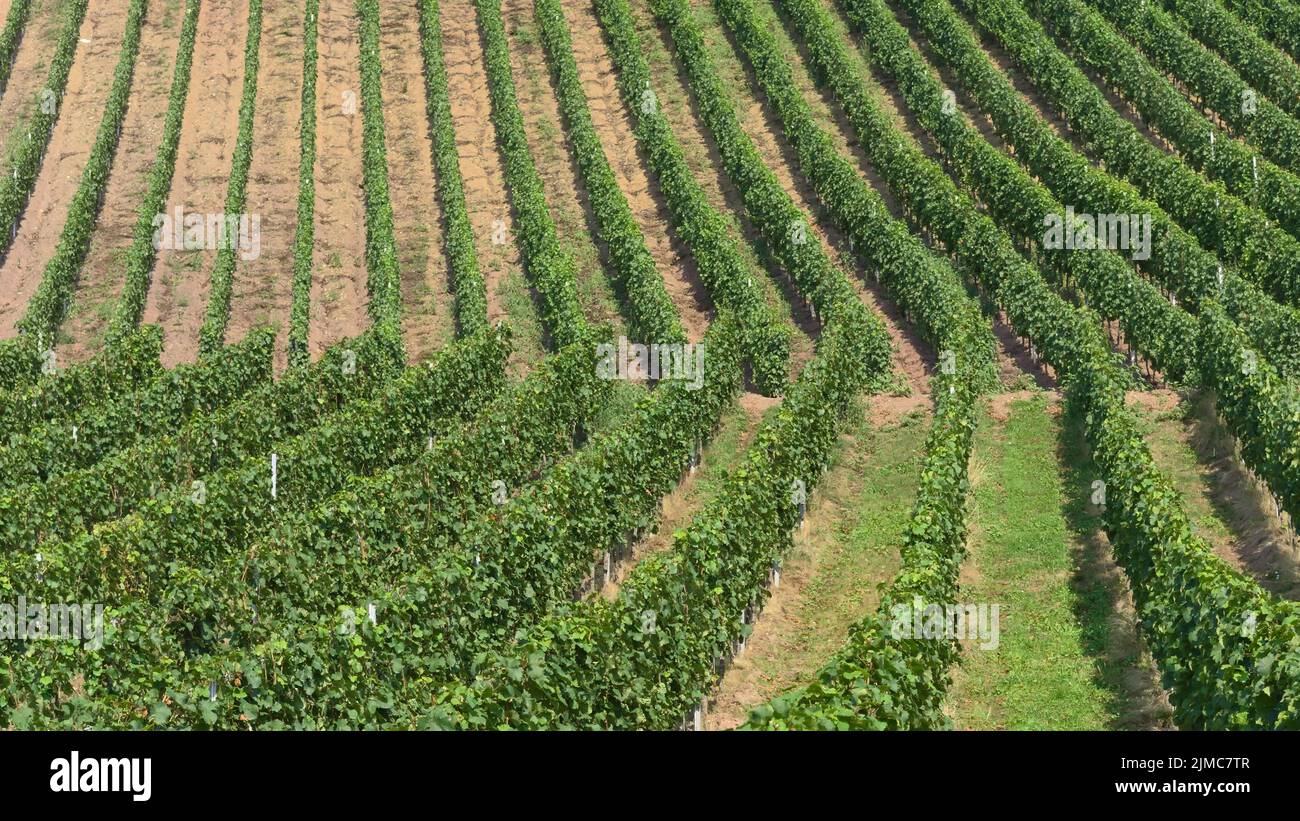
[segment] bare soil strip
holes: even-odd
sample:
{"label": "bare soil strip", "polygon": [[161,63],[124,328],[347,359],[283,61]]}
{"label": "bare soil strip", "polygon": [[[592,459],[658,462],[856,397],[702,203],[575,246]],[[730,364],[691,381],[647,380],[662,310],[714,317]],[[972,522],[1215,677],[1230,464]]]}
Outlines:
{"label": "bare soil strip", "polygon": [[110,0],[91,2],[79,33],[80,38],[59,112],[37,180],[19,222],[16,238],[0,266],[0,338],[16,335],[15,325],[39,284],[46,264],[52,257],[64,225],[68,208],[79,184],[103,114],[125,31],[126,15]]}
{"label": "bare soil strip", "polygon": [[522,268],[521,256],[513,238],[514,220],[505,183],[503,160],[496,143],[482,45],[472,0],[456,0],[441,3],[441,21],[452,118],[469,217],[475,238],[477,256],[486,287],[488,320],[493,325],[508,318],[513,329],[516,350],[510,362],[512,373],[522,376],[529,364],[542,356],[542,331]]}
{"label": "bare soil strip", "polygon": [[589,3],[581,2],[564,6],[575,58],[593,122],[599,134],[605,154],[645,238],[647,247],[665,281],[665,286],[681,317],[683,326],[691,342],[701,339],[708,325],[711,300],[699,278],[693,258],[671,231],[669,212],[661,194],[649,178],[639,154],[632,121],[623,103],[617,84],[617,75],[606,50],[599,24]]}
{"label": "bare soil strip", "polygon": [[24,32],[16,55],[8,84],[0,101],[0,152],[0,156],[8,157],[12,149],[11,142],[26,133],[14,133],[15,128],[26,121],[40,100],[40,93],[46,81],[51,57],[65,18],[67,0],[34,0]]}
{"label": "bare soil strip", "polygon": [[531,0],[503,0],[502,11],[510,46],[511,65],[531,154],[540,174],[549,209],[555,222],[561,247],[574,259],[578,294],[588,319],[595,323],[622,322],[610,280],[602,265],[602,258],[594,240],[597,228],[575,159],[570,152],[556,93],[542,47]]}
{"label": "bare soil strip", "polygon": [[256,259],[237,261],[233,278],[230,316],[226,336],[228,344],[242,340],[250,330],[270,323],[279,326],[274,355],[276,373],[287,367],[288,325],[292,299],[293,252],[297,217],[298,169],[301,141],[298,126],[300,118],[303,53],[303,11],[296,3],[266,3],[260,48],[256,106],[254,110],[254,142],[244,210],[260,219],[260,242]]}
{"label": "bare soil strip", "polygon": [[[243,72],[243,50],[247,29],[247,0],[205,0],[201,6],[193,61],[194,77],[186,102],[176,168],[166,210],[174,222],[178,208],[185,214],[222,214],[238,125],[238,114]],[[210,283],[209,275],[217,254],[214,244],[211,250],[160,249],[153,270],[143,321],[162,325],[164,342],[162,360],[167,367],[196,360]]]}
{"label": "bare soil strip", "polygon": [[[883,319],[891,337],[897,374],[905,380],[908,389],[906,397],[882,397],[886,399],[906,399],[916,393],[928,395],[929,371],[935,364],[935,353],[903,320],[900,312],[888,299],[864,266],[856,264],[846,238],[829,218],[821,219],[822,208],[815,191],[799,169],[796,152],[786,139],[779,119],[768,105],[747,63],[739,56],[729,32],[717,17],[708,0],[693,0],[697,19],[709,42],[719,44],[714,49],[715,61],[721,77],[735,92],[733,97],[742,127],[755,145],[766,166],[772,171],[787,194],[806,215],[816,237],[872,310]],[[778,40],[785,48],[789,64],[822,127],[833,133],[837,130],[823,100],[808,93],[813,85],[800,58],[782,32],[778,32]],[[802,316],[805,312],[801,300],[796,300],[791,309]],[[908,402],[893,403],[907,410]],[[794,291],[791,285],[786,291],[792,299]]]}
{"label": "bare soil strip", "polygon": [[365,216],[362,183],[362,116],[360,108],[359,22],[353,3],[348,0],[323,0],[320,6],[317,106],[317,141],[314,272],[311,291],[308,348],[313,360],[332,344],[356,335],[370,326],[365,255]]}
{"label": "bare soil strip", "polygon": [[381,36],[382,88],[390,188],[401,277],[403,335],[410,360],[419,361],[452,342],[455,326],[449,269],[444,252],[444,240],[432,154],[432,138],[427,116],[423,59],[420,47],[419,13],[416,3],[382,3],[381,8]]}
{"label": "bare soil strip", "polygon": [[780,281],[781,269],[770,257],[759,233],[745,215],[742,196],[727,176],[715,145],[699,117],[682,68],[675,59],[675,51],[667,32],[659,27],[646,0],[630,0],[629,4],[643,52],[654,78],[656,98],[681,147],[687,164],[708,200],[734,227],[732,234],[753,278],[764,290],[768,302],[789,319],[797,331],[791,339],[792,378],[796,378],[801,368],[813,355],[813,339],[816,333],[815,323],[800,321],[806,318],[791,312],[789,301],[782,298],[774,281]]}
{"label": "bare soil strip", "polygon": [[73,363],[87,360],[100,348],[115,304],[124,284],[122,258],[131,245],[140,203],[147,190],[147,176],[153,165],[161,139],[179,34],[184,17],[180,3],[171,0],[150,3],[142,28],[138,64],[134,74],[121,136],[108,179],[104,202],[79,278],[68,317],[61,332],[69,342],[60,355]]}

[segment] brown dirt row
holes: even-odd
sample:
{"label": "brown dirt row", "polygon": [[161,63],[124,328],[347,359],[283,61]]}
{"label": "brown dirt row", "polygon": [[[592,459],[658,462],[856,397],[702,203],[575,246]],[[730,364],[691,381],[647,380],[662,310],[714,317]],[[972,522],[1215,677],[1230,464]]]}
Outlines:
{"label": "brown dirt row", "polygon": [[[510,285],[524,281],[519,251],[513,240],[514,219],[504,178],[504,165],[496,141],[482,47],[473,3],[469,0],[441,3],[441,25],[452,118],[469,216],[473,230],[479,267],[485,282],[489,322],[495,323],[511,318],[507,305]],[[531,343],[541,348],[540,336]]]}
{"label": "brown dirt row", "polygon": [[313,360],[332,344],[354,336],[369,327],[367,277],[365,254],[365,216],[362,171],[362,119],[360,89],[359,22],[353,2],[348,0],[322,0],[318,28],[317,131],[317,158],[315,172],[315,237],[308,340],[308,348]]}
{"label": "brown dirt row", "polygon": [[795,331],[791,341],[792,379],[813,356],[813,340],[817,331],[814,323],[806,321],[806,314],[793,312],[790,303],[778,289],[785,275],[769,254],[758,231],[746,217],[742,197],[725,173],[718,151],[700,117],[683,69],[677,60],[671,38],[657,23],[646,0],[630,0],[633,21],[655,84],[656,99],[682,149],[686,163],[703,190],[706,199],[731,225],[731,231],[750,275],[763,288],[769,303],[788,316]]}
{"label": "brown dirt row", "polygon": [[34,0],[20,45],[17,51],[8,84],[0,101],[0,139],[3,143],[0,156],[9,156],[13,147],[12,142],[20,135],[11,132],[21,123],[25,122],[40,101],[40,93],[46,81],[51,57],[65,18],[67,0]]}
{"label": "brown dirt row", "polygon": [[[779,119],[771,109],[748,65],[740,56],[729,30],[717,19],[708,0],[694,0],[696,15],[709,42],[730,43],[730,50],[718,49],[717,67],[725,83],[736,92],[734,97],[742,127],[754,143],[765,164],[774,174],[783,188],[809,220],[816,241],[820,241],[831,259],[841,261],[840,270],[855,287],[864,301],[884,322],[891,336],[896,371],[905,381],[909,394],[929,395],[929,371],[935,363],[934,351],[903,321],[901,313],[887,298],[864,266],[854,265],[847,240],[829,217],[822,218],[823,210],[816,193],[799,168],[797,154],[786,139]],[[791,48],[787,53],[790,66],[824,127],[835,133],[835,127],[821,97],[809,96],[814,84],[796,53]],[[879,402],[881,412],[892,412],[891,406],[910,407],[909,402]],[[907,398],[882,396],[882,400]],[[787,294],[794,294],[792,285]]]}
{"label": "brown dirt row", "polygon": [[257,258],[246,261],[240,256],[234,271],[227,339],[231,344],[241,340],[254,328],[272,323],[278,327],[274,356],[276,373],[287,367],[288,328],[292,299],[294,239],[297,226],[297,195],[301,140],[299,132],[303,52],[303,12],[295,3],[265,3],[259,55],[257,97],[254,115],[254,145],[249,172],[245,212],[260,219],[260,237]]}
{"label": "brown dirt row", "polygon": [[384,111],[390,189],[400,267],[403,308],[403,331],[408,357],[417,362],[450,343],[455,333],[453,303],[432,154],[432,138],[427,117],[423,59],[420,46],[419,13],[416,3],[383,3],[381,7],[381,49]]}
{"label": "brown dirt row", "polygon": [[[205,0],[200,9],[193,65],[194,74],[186,103],[176,168],[166,208],[173,221],[178,207],[186,214],[223,214],[237,127],[243,71],[243,49],[247,31],[247,0]],[[161,325],[163,332],[163,362],[168,367],[195,360],[210,286],[210,273],[216,257],[216,250],[162,249],[155,262],[143,322]]]}
{"label": "brown dirt row", "polygon": [[698,341],[707,329],[711,300],[699,277],[693,258],[675,237],[670,225],[670,215],[655,185],[651,183],[639,154],[632,123],[617,86],[617,76],[607,52],[599,24],[589,3],[578,3],[564,7],[570,29],[574,55],[592,119],[613,172],[645,237],[647,247],[681,316],[683,327],[691,341]]}
{"label": "brown dirt row", "polygon": [[555,223],[560,244],[574,261],[579,298],[588,319],[595,323],[621,322],[621,315],[603,259],[595,241],[596,225],[589,198],[570,148],[530,0],[504,0],[502,10],[509,46],[512,72],[531,153],[541,178],[549,210]]}
{"label": "brown dirt row", "polygon": [[46,264],[52,257],[96,135],[112,83],[125,29],[125,16],[111,0],[99,0],[90,4],[79,31],[80,37],[56,121],[39,174],[19,223],[15,240],[0,266],[0,338],[16,334],[15,326],[39,284]]}
{"label": "brown dirt row", "polygon": [[72,362],[84,361],[101,348],[103,335],[124,283],[122,259],[133,238],[140,202],[147,190],[147,175],[152,167],[161,140],[177,46],[183,15],[179,2],[150,3],[142,29],[139,57],[133,79],[121,136],[109,176],[103,204],[79,278],[68,317],[60,333],[69,341],[61,355]]}

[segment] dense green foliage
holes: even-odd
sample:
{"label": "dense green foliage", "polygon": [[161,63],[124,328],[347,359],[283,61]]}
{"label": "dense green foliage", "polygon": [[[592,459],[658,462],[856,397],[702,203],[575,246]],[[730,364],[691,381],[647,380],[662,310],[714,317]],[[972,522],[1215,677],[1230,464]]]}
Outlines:
{"label": "dense green foliage", "polygon": [[1300,289],[1300,243],[1259,210],[1229,193],[1221,183],[1210,183],[1144,136],[1111,106],[1094,83],[1064,54],[1019,4],[1008,0],[959,0],[1022,68],[1026,76],[1084,140],[1090,150],[1106,161],[1108,170],[1124,176],[1171,215],[1207,248],[1214,249],[1223,262],[1237,265],[1243,274],[1280,300],[1296,305]]}
{"label": "dense green foliage", "polygon": [[[1015,157],[1060,199],[1085,212],[1152,215],[1150,257],[1133,261],[1144,273],[1193,311],[1203,298],[1218,297],[1250,335],[1254,346],[1285,373],[1300,373],[1300,314],[1291,306],[1278,304],[1201,246],[1160,208],[1129,186],[1107,175],[1055,134],[1050,125],[1025,101],[1000,69],[983,52],[969,26],[955,14],[951,6],[940,0],[906,0],[905,7],[930,40],[931,48],[990,117],[1000,136],[1016,149]],[[932,109],[930,123],[941,122],[947,132],[964,131],[959,125],[934,118]],[[1040,218],[1043,212],[1031,209],[1020,217],[1027,230],[1034,227],[1023,218]],[[991,200],[1006,199],[995,182]],[[1194,352],[1185,350],[1181,355],[1194,361]],[[912,66],[912,76],[921,76],[921,69]],[[1114,292],[1116,283],[1109,284],[1112,296],[1124,297]],[[972,137],[960,135],[968,145]],[[1008,203],[1013,212],[1020,206]],[[922,79],[921,85],[934,85]]]}
{"label": "dense green foliage", "polygon": [[[11,705],[44,714],[96,703],[98,697],[124,689],[133,696],[173,666],[170,662],[126,669],[113,667],[119,658],[136,650],[136,644],[157,645],[154,636],[139,632],[140,623],[119,618],[125,611],[155,613],[161,600],[187,589],[192,580],[206,578],[212,567],[261,534],[286,512],[305,509],[340,489],[350,476],[371,473],[393,462],[408,461],[423,451],[426,437],[454,427],[475,414],[504,384],[508,337],[490,329],[437,355],[425,366],[411,367],[373,398],[353,401],[304,434],[271,443],[271,459],[258,454],[141,503],[133,513],[66,542],[44,546],[40,554],[9,554],[0,568],[0,584],[13,591],[41,589],[67,600],[92,600],[112,607],[119,622],[110,629],[102,653],[88,660],[77,647],[31,646],[17,649],[10,686]],[[202,630],[202,621],[188,618],[197,602],[171,615],[175,628],[189,636]],[[36,693],[53,678],[54,698],[28,700],[23,693]],[[14,719],[25,724],[28,713]]]}
{"label": "dense green foliage", "polygon": [[[862,356],[880,345],[869,326],[844,309],[841,319],[826,324],[817,353],[790,389],[777,416],[760,429],[741,466],[729,475],[720,493],[674,539],[673,550],[649,556],[636,565],[613,602],[601,598],[559,606],[509,646],[480,660],[471,672],[437,692],[435,708],[418,721],[422,726],[462,728],[674,728],[715,682],[720,662],[748,629],[745,621],[767,597],[770,570],[790,548],[797,523],[800,491],[811,492],[836,441],[840,419],[858,393],[888,365],[887,358]],[[437,600],[419,606],[437,618]],[[392,723],[406,727],[411,719],[398,713]],[[405,699],[396,707],[419,710],[418,705]]]}
{"label": "dense green foliage", "polygon": [[42,482],[77,468],[86,467],[139,440],[169,434],[197,414],[206,415],[240,398],[252,389],[271,380],[271,333],[254,333],[238,345],[223,348],[198,364],[182,365],[138,390],[96,405],[66,419],[44,421],[22,433],[12,433],[6,445],[0,445],[0,490],[32,482]]}
{"label": "dense green foliage", "polygon": [[754,709],[745,729],[805,729],[812,730],[937,728],[946,725],[942,702],[949,685],[949,671],[961,652],[955,641],[915,636],[896,636],[892,631],[895,607],[913,608],[917,602],[942,605],[957,601],[958,573],[965,554],[965,507],[969,484],[967,474],[975,422],[974,394],[966,377],[937,375],[935,420],[926,445],[917,500],[901,540],[902,568],[885,591],[875,612],[853,625],[846,646],[818,671],[811,684]]}
{"label": "dense green foliage", "polygon": [[[838,225],[853,241],[855,250],[870,263],[877,278],[894,301],[936,351],[952,354],[952,365],[970,369],[981,387],[992,384],[993,338],[976,302],[966,293],[963,280],[946,259],[925,246],[904,223],[892,218],[883,200],[838,152],[827,133],[819,126],[768,32],[752,22],[752,10],[747,6],[726,5],[720,9],[754,70],[759,85],[780,119],[786,136],[794,146],[801,169]],[[826,298],[819,291],[844,286],[829,279],[813,291],[813,302],[823,309]],[[847,292],[837,296],[847,300]]]}
{"label": "dense green foliage", "polygon": [[[955,187],[945,174],[899,136],[868,97],[853,92],[862,84],[834,87],[862,142],[895,192],[918,204],[926,222],[959,259],[967,258],[1021,335],[1027,336],[1065,382],[1069,399],[1085,420],[1086,433],[1107,492],[1106,530],[1132,585],[1144,631],[1181,724],[1194,727],[1295,726],[1300,720],[1294,709],[1300,695],[1294,676],[1300,655],[1289,650],[1296,606],[1276,599],[1220,560],[1193,531],[1175,491],[1158,471],[1131,412],[1123,407],[1130,378],[1119,368],[1096,321],[1047,291],[1044,283],[1020,261],[1010,242]],[[823,8],[809,0],[780,1],[803,36],[821,45],[810,49],[814,63],[841,68],[832,77],[848,71],[844,45],[824,35],[832,30]],[[896,159],[876,150],[877,143],[900,148]],[[953,195],[939,198],[935,189],[952,191]],[[973,264],[988,255],[989,262]]]}
{"label": "dense green foliage", "polygon": [[1217,0],[1164,0],[1164,5],[1184,27],[1237,71],[1246,82],[1266,95],[1292,116],[1300,115],[1300,67],[1267,40],[1261,37]]}
{"label": "dense green foliage", "polygon": [[530,152],[512,74],[507,40],[498,0],[475,0],[479,28],[483,42],[494,126],[498,144],[505,160],[505,177],[515,214],[515,239],[519,246],[527,274],[540,299],[540,312],[547,332],[555,348],[563,348],[581,337],[585,331],[586,322],[577,293],[576,267],[571,256],[562,249],[557,238],[555,225],[546,202],[542,182]]}
{"label": "dense green foliage", "polygon": [[1300,179],[1236,140],[1191,105],[1181,92],[1127,40],[1118,34],[1098,12],[1080,0],[1036,0],[1028,4],[1042,20],[1046,21],[1055,35],[1069,43],[1075,56],[1118,88],[1142,115],[1144,121],[1175,145],[1183,158],[1207,176],[1222,181],[1232,193],[1258,206],[1294,236],[1300,234]]}
{"label": "dense green foliage", "polygon": [[[130,87],[148,0],[131,0],[111,95],[58,247],[20,329],[0,350],[0,600],[103,603],[103,646],[17,635],[0,642],[0,727],[235,729],[667,729],[684,725],[740,652],[791,549],[808,505],[864,393],[888,382],[891,332],[821,238],[836,231],[938,360],[927,380],[933,414],[911,511],[899,503],[888,528],[902,559],[878,601],[808,683],[753,710],[746,729],[936,729],[950,724],[944,704],[962,648],[954,639],[895,633],[898,607],[954,604],[964,556],[973,443],[981,396],[998,381],[991,313],[1049,370],[1089,451],[1104,531],[1136,605],[1137,624],[1182,728],[1300,728],[1300,604],[1280,599],[1214,554],[1143,440],[1144,421],[1126,406],[1140,355],[1170,382],[1209,391],[1245,465],[1273,491],[1278,508],[1300,516],[1300,220],[1293,171],[1261,160],[1183,99],[1182,87],[1231,90],[1243,81],[1183,32],[1184,25],[1252,77],[1280,57],[1250,31],[1285,40],[1288,0],[1149,0],[1138,9],[1096,0],[1138,46],[1077,0],[959,0],[1080,138],[1078,151],[1016,90],[948,0],[838,0],[867,64],[889,82],[902,110],[886,110],[826,0],[712,1],[724,32],[710,30],[692,0],[648,0],[726,190],[815,324],[813,356],[788,383],[790,332],[752,275],[726,211],[711,206],[659,104],[628,0],[592,0],[639,150],[676,237],[693,257],[716,314],[702,341],[648,391],[617,385],[608,369],[611,330],[584,317],[575,262],[561,242],[519,105],[500,0],[475,0],[490,110],[518,245],[551,351],[513,384],[511,330],[490,325],[452,117],[438,0],[418,4],[425,118],[432,163],[459,339],[418,367],[405,364],[401,288],[383,111],[380,0],[358,0],[362,176],[370,329],[311,360],[307,346],[315,232],[319,0],[307,0],[289,339],[290,369],[272,381],[273,328],[224,346],[237,248],[218,250],[196,364],[160,368],[161,331],[139,324],[152,266],[154,217],[169,195],[194,50],[199,0],[187,2],[161,139],[124,263],[126,282],[103,351],[62,371],[51,348],[96,220]],[[604,147],[579,72],[562,2],[533,0],[535,28],[558,99],[559,126],[634,338],[684,344],[687,335]],[[766,413],[729,469],[707,476],[704,501],[661,551],[645,538],[675,516],[665,506],[724,419],[751,415],[731,408],[745,385],[786,399]],[[1151,256],[1058,248],[1042,229],[1069,204],[1084,212],[1151,215]],[[226,207],[242,212],[251,158],[262,4],[250,0],[243,88]],[[763,124],[817,204],[810,215],[760,151],[738,98],[762,101]],[[1168,152],[1135,129],[1073,61],[1076,57],[1117,87],[1173,145]],[[730,89],[715,63],[715,33],[733,45],[752,88]],[[985,138],[943,82],[959,83],[1001,139]],[[805,62],[838,127],[811,103],[791,60]],[[0,39],[18,37],[29,9],[19,0]],[[892,9],[901,9],[923,43],[918,49]],[[1290,67],[1264,90],[1287,94]],[[69,24],[85,15],[85,0],[69,0]],[[1030,12],[1076,53],[1063,53]],[[909,465],[923,429],[910,429]]]}
{"label": "dense green foliage", "polygon": [[[509,647],[488,656],[458,682],[449,683],[436,696],[438,706],[419,723],[437,727],[616,728],[675,726],[712,684],[722,661],[737,637],[745,634],[747,617],[766,599],[770,569],[789,548],[802,495],[815,486],[837,437],[840,420],[859,392],[888,367],[888,342],[883,326],[865,310],[844,276],[815,251],[791,259],[800,272],[791,274],[803,297],[814,302],[825,321],[816,356],[792,386],[775,420],[762,426],[741,467],[729,476],[719,495],[675,538],[673,552],[647,557],[634,568],[614,602],[597,599],[555,609]],[[737,123],[685,2],[654,3],[655,13],[668,25],[708,121],[719,142],[727,140],[740,157],[753,148]],[[762,174],[732,181],[770,195],[765,200],[751,199],[764,218],[793,205],[781,189],[763,191]],[[626,4],[613,0],[614,14],[611,19],[626,19]]]}
{"label": "dense green foliage", "polygon": [[375,329],[362,336],[329,349],[320,361],[305,369],[291,369],[281,380],[258,389],[244,399],[208,416],[196,418],[175,433],[128,448],[89,466],[38,484],[29,484],[0,495],[0,546],[6,551],[32,552],[45,542],[71,539],[98,523],[122,518],[162,490],[189,483],[212,471],[268,451],[273,443],[305,432],[352,401],[370,397],[401,370],[404,358],[400,344],[391,334]]}
{"label": "dense green foliage", "polygon": [[365,201],[366,256],[368,275],[369,312],[375,325],[390,323],[397,327],[401,313],[401,292],[392,207],[390,198],[384,122],[382,110],[382,92],[379,35],[379,8],[377,0],[357,0],[357,8],[360,19],[360,39],[363,185]]}
{"label": "dense green foliage", "polygon": [[117,346],[102,351],[87,362],[64,369],[57,368],[57,356],[50,360],[51,370],[32,384],[0,394],[0,441],[5,441],[40,424],[58,422],[103,402],[110,401],[146,385],[161,374],[161,331],[156,325],[133,329]]}
{"label": "dense green foliage", "polygon": [[1252,145],[1281,165],[1300,172],[1300,123],[1290,117],[1272,100],[1256,92],[1240,76],[1187,34],[1169,12],[1154,2],[1138,6],[1106,0],[1092,0],[1092,4],[1143,50],[1155,64],[1183,83]]}
{"label": "dense green foliage", "polygon": [[1225,0],[1224,5],[1258,32],[1284,50],[1294,59],[1300,60],[1300,8],[1288,0]]}

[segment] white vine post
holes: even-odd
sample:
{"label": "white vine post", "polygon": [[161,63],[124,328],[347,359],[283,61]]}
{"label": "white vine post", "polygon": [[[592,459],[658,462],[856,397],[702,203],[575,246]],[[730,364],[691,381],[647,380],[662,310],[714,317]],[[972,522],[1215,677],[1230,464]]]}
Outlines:
{"label": "white vine post", "polygon": [[798,507],[799,521],[799,527],[802,531],[805,525],[807,505],[807,495],[806,486],[802,479],[792,479],[791,496],[791,502]]}

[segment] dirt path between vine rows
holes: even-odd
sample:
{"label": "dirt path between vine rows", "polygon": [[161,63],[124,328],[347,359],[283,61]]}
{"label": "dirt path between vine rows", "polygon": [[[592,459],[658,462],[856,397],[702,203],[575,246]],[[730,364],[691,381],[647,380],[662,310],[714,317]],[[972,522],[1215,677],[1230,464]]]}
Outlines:
{"label": "dirt path between vine rows", "polygon": [[638,541],[611,571],[610,577],[603,580],[598,595],[609,601],[616,600],[622,586],[636,566],[649,556],[672,549],[676,532],[689,527],[692,520],[719,491],[725,478],[744,458],[747,450],[757,436],[764,414],[782,401],[751,392],[741,393],[735,406],[724,411],[718,429],[711,440],[705,443],[700,454],[699,467],[693,472],[687,472],[682,481],[661,499],[654,531]]}
{"label": "dirt path between vine rows", "polygon": [[571,148],[558,102],[558,97],[541,41],[541,32],[533,13],[532,0],[504,0],[503,11],[510,48],[511,64],[531,153],[541,178],[549,210],[555,223],[560,245],[574,260],[578,295],[587,318],[594,323],[614,322],[617,333],[625,333],[623,310],[615,297],[611,278],[606,268],[610,261],[597,246],[598,229],[587,190]]}
{"label": "dirt path between vine rows", "polygon": [[[243,54],[247,31],[248,0],[204,0],[200,9],[190,91],[187,98],[175,172],[165,211],[174,222],[178,207],[185,214],[223,214],[236,136],[244,63]],[[143,322],[161,324],[163,332],[163,362],[167,367],[197,359],[200,329],[203,323],[210,286],[210,275],[217,253],[213,242],[213,249],[188,250],[162,247],[155,262]]]}
{"label": "dirt path between vine rows", "polygon": [[708,326],[711,302],[708,292],[701,281],[693,258],[671,229],[669,210],[656,185],[652,184],[639,153],[631,119],[617,86],[617,75],[607,52],[602,33],[592,8],[586,3],[562,4],[570,30],[573,52],[593,122],[614,175],[645,237],[647,248],[664,280],[665,286],[677,309],[688,338],[693,342],[701,339]]}
{"label": "dirt path between vine rows", "polygon": [[106,186],[104,202],[61,334],[70,340],[60,356],[72,362],[83,362],[102,347],[102,339],[125,281],[122,259],[131,244],[141,201],[148,189],[147,179],[161,142],[180,30],[185,15],[178,4],[153,2],[149,6],[142,28],[139,55],[129,94],[122,132]]}
{"label": "dirt path between vine rows", "polygon": [[108,0],[90,3],[80,29],[80,38],[52,134],[29,200],[19,218],[18,232],[0,267],[0,338],[16,334],[15,323],[21,318],[42,277],[45,266],[52,257],[92,147],[106,105],[125,30],[125,15]]}
{"label": "dirt path between vine rows", "polygon": [[930,426],[929,404],[918,404],[912,414],[882,423],[884,416],[873,406],[889,397],[875,396],[866,399],[863,414],[847,421],[824,476],[809,495],[806,520],[794,535],[794,546],[780,564],[780,579],[755,620],[742,652],[731,660],[703,715],[705,730],[730,729],[745,723],[751,709],[807,681],[845,644],[851,624],[874,610],[878,602],[877,585],[892,578],[900,565],[899,541],[915,497],[924,440]]}
{"label": "dirt path between vine rows", "polygon": [[795,379],[814,354],[814,341],[820,330],[803,306],[792,303],[783,270],[771,255],[759,231],[747,216],[741,193],[727,175],[719,152],[701,116],[684,68],[677,59],[674,43],[667,29],[660,26],[646,0],[630,2],[634,23],[654,81],[658,103],[681,147],[686,161],[707,200],[733,228],[729,232],[733,237],[749,274],[764,291],[766,302],[792,326],[790,379]]}
{"label": "dirt path between vine rows", "polygon": [[308,348],[313,360],[334,343],[361,333],[371,325],[368,304],[362,158],[362,118],[360,92],[359,20],[353,3],[343,0],[322,0],[318,30],[317,155],[315,174],[315,237],[308,340]]}
{"label": "dirt path between vine rows", "polygon": [[240,342],[252,329],[270,324],[278,327],[273,362],[276,373],[287,367],[288,326],[292,301],[294,239],[297,226],[298,173],[301,147],[300,124],[303,51],[303,11],[295,3],[266,3],[260,47],[256,105],[254,111],[254,145],[249,172],[245,210],[251,218],[260,218],[260,236],[256,259],[244,260],[242,249],[233,276],[230,316],[226,336],[227,343]]}
{"label": "dirt path between vine rows", "polygon": [[[768,104],[747,62],[740,58],[734,40],[708,4],[697,1],[697,18],[712,42],[730,45],[715,49],[715,61],[726,86],[736,90],[733,96],[741,126],[783,189],[806,216],[813,235],[872,312],[882,319],[891,338],[894,373],[903,383],[897,395],[876,397],[870,405],[882,424],[898,418],[919,405],[928,404],[930,372],[936,363],[935,353],[910,325],[863,265],[856,263],[847,239],[829,216],[819,218],[823,211],[820,200],[800,168],[796,152],[785,137],[783,125]],[[795,77],[802,80],[804,97],[825,129],[832,130],[831,116],[814,94],[798,54],[791,49],[785,54]],[[786,293],[794,311],[807,312],[792,283],[787,283]]]}
{"label": "dirt path between vine rows", "polygon": [[[514,219],[504,178],[504,166],[491,120],[491,106],[482,46],[473,3],[468,0],[441,3],[441,25],[452,118],[469,217],[473,230],[477,257],[486,288],[488,317],[492,325],[509,318],[514,329],[517,347],[541,350],[541,327],[529,313],[531,303],[518,248],[513,240]],[[517,352],[511,363],[517,374],[526,366]]]}
{"label": "dirt path between vine rows", "polygon": [[7,86],[0,101],[0,156],[9,157],[14,147],[14,142],[20,135],[25,137],[25,130],[15,133],[15,128],[27,121],[40,101],[40,93],[47,80],[50,61],[64,23],[68,0],[34,0],[14,61]]}
{"label": "dirt path between vine rows", "polygon": [[416,3],[383,3],[381,7],[380,51],[383,68],[382,86],[390,191],[394,216],[397,251],[401,273],[403,313],[402,329],[408,356],[415,363],[451,343],[455,328],[452,293],[445,251],[443,226],[432,154],[432,135],[427,116],[426,89],[420,39],[419,12]]}

